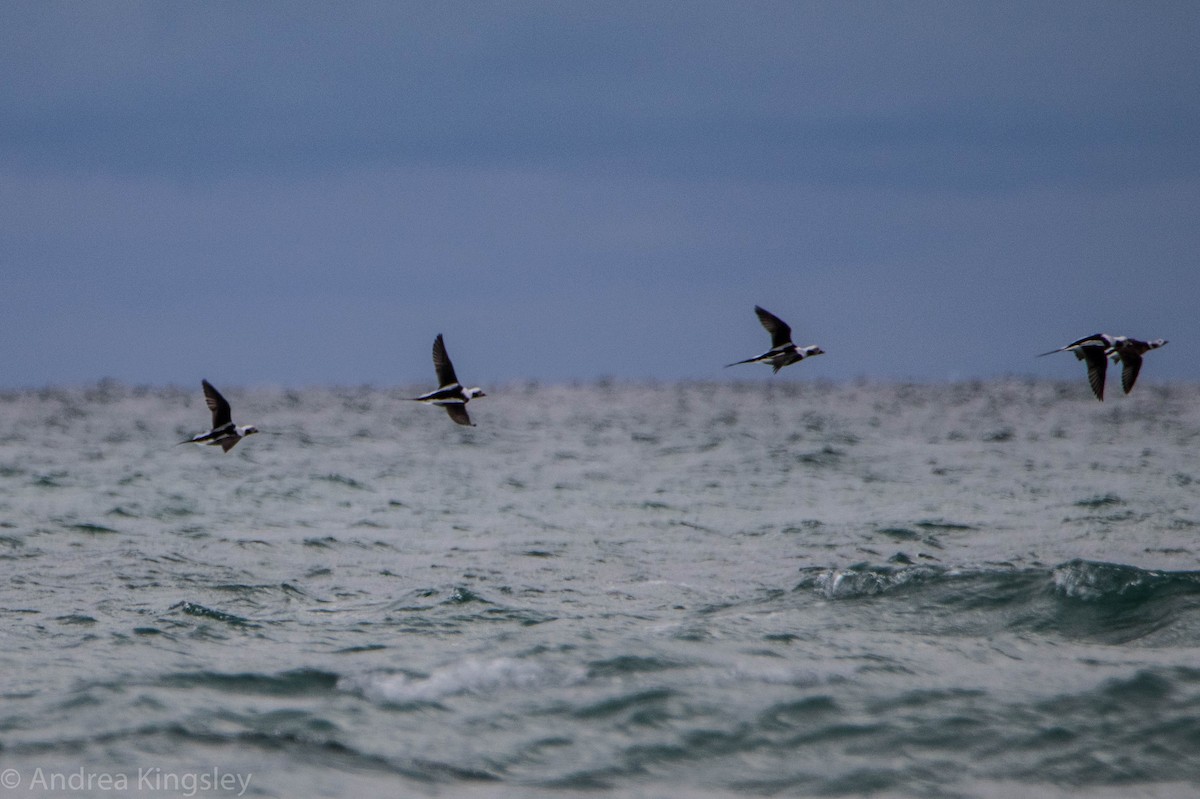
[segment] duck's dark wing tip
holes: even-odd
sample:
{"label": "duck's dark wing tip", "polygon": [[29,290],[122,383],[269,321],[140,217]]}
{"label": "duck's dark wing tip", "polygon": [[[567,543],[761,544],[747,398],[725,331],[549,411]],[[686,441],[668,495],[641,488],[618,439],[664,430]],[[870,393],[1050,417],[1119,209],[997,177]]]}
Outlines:
{"label": "duck's dark wing tip", "polygon": [[778,317],[761,307],[756,305],[755,310],[761,324],[772,337],[772,347],[778,347],[790,343],[792,334],[790,326]]}
{"label": "duck's dark wing tip", "polygon": [[216,429],[223,426],[231,421],[231,410],[228,402],[212,384],[202,378],[202,387],[204,391],[207,406],[212,413],[212,428]]}
{"label": "duck's dark wing tip", "polygon": [[448,355],[442,334],[438,333],[435,339],[432,352],[435,369],[440,387],[451,385],[458,382],[453,365]]}
{"label": "duck's dark wing tip", "polygon": [[1135,353],[1130,352],[1121,354],[1121,359],[1123,367],[1122,372],[1122,387],[1125,394],[1129,394],[1134,386],[1139,375],[1143,360],[1141,356]]}
{"label": "duck's dark wing tip", "polygon": [[1099,347],[1083,347],[1075,350],[1078,357],[1083,358],[1087,363],[1089,383],[1097,399],[1102,402],[1107,368],[1107,360],[1104,350]]}

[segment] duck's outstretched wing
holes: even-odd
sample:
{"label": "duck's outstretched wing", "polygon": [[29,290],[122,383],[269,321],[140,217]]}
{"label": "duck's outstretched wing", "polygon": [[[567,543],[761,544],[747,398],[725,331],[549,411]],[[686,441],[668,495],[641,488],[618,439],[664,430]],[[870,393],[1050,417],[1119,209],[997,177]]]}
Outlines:
{"label": "duck's outstretched wing", "polygon": [[225,399],[207,380],[203,378],[202,383],[207,405],[212,413],[212,429],[216,430],[231,422],[231,409],[229,404]]}
{"label": "duck's outstretched wing", "polygon": [[443,406],[452,420],[460,425],[469,426],[473,426],[466,408],[465,403],[456,403],[454,404],[447,404]]}
{"label": "duck's outstretched wing", "polygon": [[1122,388],[1127,395],[1132,389],[1140,372],[1143,360],[1141,355],[1132,351],[1125,351],[1118,353],[1122,364]]}
{"label": "duck's outstretched wing", "polygon": [[791,343],[792,335],[791,327],[777,317],[759,306],[755,306],[755,311],[762,325],[770,334],[772,338],[772,348],[780,347]]}
{"label": "duck's outstretched wing", "polygon": [[432,355],[440,388],[458,383],[453,365],[447,353],[443,339],[442,334],[438,334],[433,344]]}
{"label": "duck's outstretched wing", "polygon": [[1089,383],[1097,399],[1103,402],[1103,397],[1107,366],[1107,360],[1104,348],[1097,346],[1082,346],[1075,350],[1076,357],[1085,361],[1087,365]]}

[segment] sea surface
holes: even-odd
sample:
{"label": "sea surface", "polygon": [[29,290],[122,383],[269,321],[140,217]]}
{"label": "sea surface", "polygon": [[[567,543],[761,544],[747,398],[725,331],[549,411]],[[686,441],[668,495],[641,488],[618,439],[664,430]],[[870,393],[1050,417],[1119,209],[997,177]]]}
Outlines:
{"label": "sea surface", "polygon": [[928,385],[812,383],[786,375],[769,383],[498,385],[469,406],[478,427],[463,429],[401,388],[238,389],[209,374],[233,404],[234,420],[263,430],[229,452],[175,443],[209,426],[200,386],[149,389],[116,384],[0,393],[0,796],[543,797],[1193,797],[1200,794],[1200,386],[1144,384],[1096,403],[1081,373],[1075,382],[999,381]]}

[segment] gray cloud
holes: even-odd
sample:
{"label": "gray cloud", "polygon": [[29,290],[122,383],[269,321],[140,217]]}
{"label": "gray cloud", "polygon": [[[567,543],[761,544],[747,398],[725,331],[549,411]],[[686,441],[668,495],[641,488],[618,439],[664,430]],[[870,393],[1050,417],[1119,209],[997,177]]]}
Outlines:
{"label": "gray cloud", "polygon": [[[1194,210],[1200,197],[1200,11],[1185,3],[647,3],[7,4],[0,41],[0,238],[9,290],[0,300],[0,336],[14,342],[0,362],[0,383],[99,378],[190,381],[198,370],[250,383],[426,379],[429,339],[440,330],[489,378],[724,377],[711,369],[761,344],[751,305],[770,306],[833,353],[813,375],[935,378],[1022,371],[1069,376],[1024,356],[1096,330],[1183,339],[1197,328],[1189,299],[1200,290]],[[1196,378],[1195,370],[1165,349],[1151,376]]]}
{"label": "gray cloud", "polygon": [[1197,116],[1197,14],[1182,6],[1131,6],[1123,4],[885,4],[699,3],[680,8],[665,4],[478,4],[432,7],[421,4],[236,4],[193,6],[152,4],[25,6],[0,40],[9,88],[2,93],[4,146],[19,163],[195,176],[248,171],[319,171],[377,164],[504,165],[560,170],[601,169],[667,175],[744,175],[800,181],[988,186],[1048,180],[1134,179],[1163,159],[1194,175]]}

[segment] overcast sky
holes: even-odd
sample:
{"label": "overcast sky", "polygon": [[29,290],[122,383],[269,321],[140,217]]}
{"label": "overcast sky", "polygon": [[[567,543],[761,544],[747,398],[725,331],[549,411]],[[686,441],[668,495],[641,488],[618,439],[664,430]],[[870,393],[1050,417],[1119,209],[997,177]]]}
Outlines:
{"label": "overcast sky", "polygon": [[[464,381],[631,379],[956,379],[1016,374],[1085,379],[1074,358],[1032,356],[1096,331],[1173,341],[1148,357],[1143,381],[1200,381],[1200,2],[653,2],[0,2],[0,388],[83,383],[106,377],[139,384],[293,385],[433,383],[430,344],[440,331]],[[752,312],[757,302],[792,323],[798,344],[818,343],[829,353],[772,376],[765,366],[720,367],[764,351],[770,342]]]}

